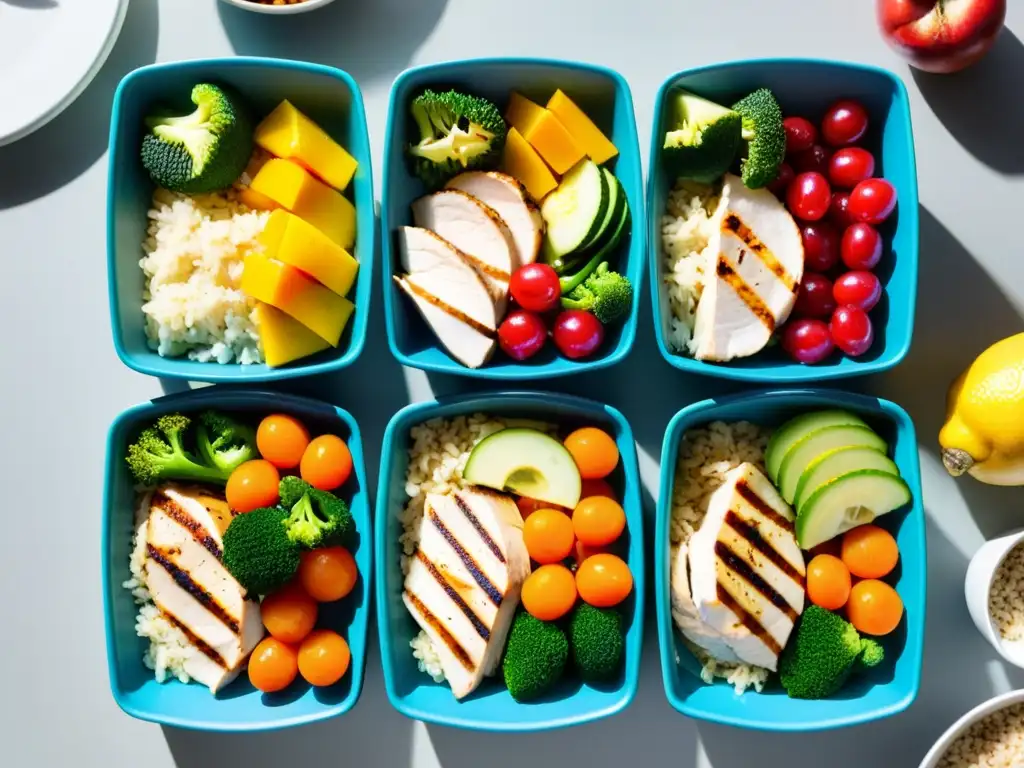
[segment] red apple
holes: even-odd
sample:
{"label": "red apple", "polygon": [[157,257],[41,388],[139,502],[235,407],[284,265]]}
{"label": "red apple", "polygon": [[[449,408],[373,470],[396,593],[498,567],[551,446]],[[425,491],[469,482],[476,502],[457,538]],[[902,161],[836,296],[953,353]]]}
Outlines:
{"label": "red apple", "polygon": [[876,0],[878,23],[887,42],[918,69],[934,73],[950,73],[959,71],[978,61],[990,50],[1005,22],[1007,0]]}

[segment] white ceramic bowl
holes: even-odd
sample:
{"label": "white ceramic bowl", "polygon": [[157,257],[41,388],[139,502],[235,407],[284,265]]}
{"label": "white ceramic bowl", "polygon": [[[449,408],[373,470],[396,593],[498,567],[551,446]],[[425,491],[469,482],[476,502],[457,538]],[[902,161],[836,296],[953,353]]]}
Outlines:
{"label": "white ceramic bowl", "polygon": [[333,2],[335,0],[305,0],[301,3],[286,5],[270,5],[250,0],[222,0],[229,4],[253,12],[275,15],[288,15],[302,13],[321,8]]}
{"label": "white ceramic bowl", "polygon": [[1002,638],[998,628],[989,611],[989,598],[997,571],[1011,551],[1024,540],[1024,527],[1009,532],[984,544],[975,554],[969,564],[965,580],[965,596],[969,612],[978,630],[1006,661],[1024,669],[1024,641],[1007,641]]}
{"label": "white ceramic bowl", "polygon": [[1016,690],[996,696],[980,704],[965,714],[951,726],[945,732],[932,747],[919,765],[919,768],[936,768],[942,758],[958,737],[974,723],[991,714],[1007,707],[1024,701],[1024,690]]}

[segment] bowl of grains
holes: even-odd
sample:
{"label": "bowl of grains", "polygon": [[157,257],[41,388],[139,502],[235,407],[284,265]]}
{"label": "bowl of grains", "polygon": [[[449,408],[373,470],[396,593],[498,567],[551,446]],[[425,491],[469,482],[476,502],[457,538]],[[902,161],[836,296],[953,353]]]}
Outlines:
{"label": "bowl of grains", "polygon": [[965,714],[948,729],[934,745],[921,762],[918,768],[1018,768],[1024,764],[1024,690],[1016,690],[996,696],[980,704]]}
{"label": "bowl of grains", "polygon": [[1024,669],[1024,527],[1009,532],[984,544],[970,561],[965,580],[965,596],[969,611],[977,628],[1006,661]]}
{"label": "bowl of grains", "polygon": [[335,0],[223,0],[229,4],[242,9],[259,13],[284,15],[302,13],[321,8],[333,2]]}

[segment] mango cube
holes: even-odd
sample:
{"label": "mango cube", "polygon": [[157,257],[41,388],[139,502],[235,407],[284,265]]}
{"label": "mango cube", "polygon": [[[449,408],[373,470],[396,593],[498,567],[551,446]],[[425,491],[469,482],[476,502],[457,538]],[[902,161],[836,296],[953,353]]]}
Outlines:
{"label": "mango cube", "polygon": [[250,187],[244,187],[238,191],[238,200],[251,209],[261,211],[272,211],[280,208],[280,206],[267,196],[254,190]]}
{"label": "mango cube", "polygon": [[340,193],[317,179],[299,165],[289,160],[274,158],[266,162],[257,173],[250,185],[253,190],[269,198],[277,204],[310,223],[342,248],[349,249],[354,245],[356,218],[354,205]]}
{"label": "mango cube", "polygon": [[318,283],[294,267],[260,253],[251,253],[245,257],[241,287],[244,292],[255,299],[275,307],[293,318],[333,346],[337,346],[342,332],[355,307],[350,301]]}
{"label": "mango cube", "polygon": [[517,92],[512,92],[505,114],[506,121],[521,134],[525,135],[535,123],[539,121],[544,114],[544,108]]}
{"label": "mango cube", "polygon": [[583,149],[578,145],[565,127],[551,111],[534,103],[517,92],[513,92],[506,113],[506,119],[533,147],[556,174],[564,174],[585,156]]}
{"label": "mango cube", "polygon": [[507,173],[515,178],[522,184],[533,199],[539,201],[559,185],[551,171],[538,154],[523,137],[515,127],[508,129],[503,155],[502,167]]}
{"label": "mango cube", "polygon": [[290,265],[309,275],[340,296],[346,296],[355,280],[359,264],[351,255],[306,221],[282,208],[271,213],[261,237],[266,255]]}
{"label": "mango cube", "polygon": [[593,122],[562,90],[558,89],[549,100],[546,106],[567,130],[575,142],[591,160],[599,165],[618,155],[618,149]]}
{"label": "mango cube", "polygon": [[264,360],[269,367],[275,368],[330,348],[330,344],[290,316],[266,303],[259,303],[255,309],[256,319],[259,329]]}
{"label": "mango cube", "polygon": [[358,165],[357,161],[314,122],[296,108],[286,98],[257,127],[254,134],[255,143],[274,156],[295,161],[323,181],[339,191],[344,191],[351,180]]}

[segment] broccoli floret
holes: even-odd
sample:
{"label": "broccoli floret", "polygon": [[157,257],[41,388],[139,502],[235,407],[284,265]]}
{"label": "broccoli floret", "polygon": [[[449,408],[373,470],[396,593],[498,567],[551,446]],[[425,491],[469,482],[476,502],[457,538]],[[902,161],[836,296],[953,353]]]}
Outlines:
{"label": "broccoli floret", "polygon": [[746,155],[741,161],[741,175],[743,183],[749,188],[761,188],[775,180],[785,157],[786,147],[786,138],[781,108],[771,91],[766,88],[760,88],[738,102],[732,108],[742,116],[742,138],[747,142]]}
{"label": "broccoli floret", "polygon": [[456,175],[466,170],[495,168],[499,164],[506,137],[506,125],[497,106],[486,99],[452,90],[441,93],[427,89],[411,102],[410,112],[419,132],[419,140],[408,147],[413,172],[431,189],[438,189]]}
{"label": "broccoli floret", "polygon": [[163,415],[151,426],[144,429],[134,443],[128,446],[126,460],[130,469],[137,481],[145,485],[153,485],[165,480],[176,480],[202,482],[224,485],[230,473],[211,463],[204,463],[204,459],[196,456],[186,449],[185,440],[192,420],[181,414]]}
{"label": "broccoli floret", "polygon": [[296,476],[287,476],[280,481],[279,492],[281,504],[289,513],[285,525],[288,537],[293,543],[307,549],[311,549],[335,543],[350,545],[355,528],[353,519],[347,504],[332,493],[316,489]]}
{"label": "broccoli floret", "polygon": [[503,675],[506,686],[514,699],[520,702],[535,700],[554,687],[563,676],[569,653],[569,643],[565,633],[557,624],[540,620],[521,610],[516,616],[510,631],[503,662]]}
{"label": "broccoli floret", "polygon": [[805,610],[793,637],[789,641],[780,657],[779,668],[780,681],[791,698],[820,699],[833,695],[842,687],[856,668],[877,666],[883,659],[882,647],[875,641],[862,639],[854,626],[840,616],[816,605],[810,605]]}
{"label": "broccoli floret", "polygon": [[721,177],[730,167],[741,144],[742,118],[738,112],[686,91],[680,91],[675,96],[673,128],[666,132],[663,145],[663,156],[668,166],[676,176],[704,183],[711,183]]}
{"label": "broccoli floret", "polygon": [[173,191],[190,194],[209,192],[230,187],[246,168],[253,151],[253,129],[248,110],[237,95],[218,85],[204,83],[193,86],[190,98],[197,108],[188,115],[153,114],[144,121],[149,130],[142,140],[141,161],[155,184]]}
{"label": "broccoli floret", "polygon": [[574,611],[570,620],[569,633],[573,660],[580,677],[586,682],[600,682],[612,680],[619,674],[624,656],[625,640],[621,614],[616,610],[598,608],[582,602]]}
{"label": "broccoli floret", "polygon": [[217,411],[206,411],[200,415],[197,429],[196,442],[198,454],[209,464],[229,474],[244,462],[260,457],[257,450],[255,432],[251,427]]}
{"label": "broccoli floret", "polygon": [[223,564],[245,590],[251,595],[263,595],[271,593],[284,586],[293,578],[300,564],[300,549],[288,537],[285,525],[289,514],[282,509],[268,507],[237,515],[231,522],[223,535]]}
{"label": "broccoli floret", "polygon": [[575,309],[589,311],[604,325],[615,323],[628,315],[633,301],[633,289],[629,280],[620,274],[609,269],[608,265],[605,261],[581,284],[560,300],[564,309]]}

